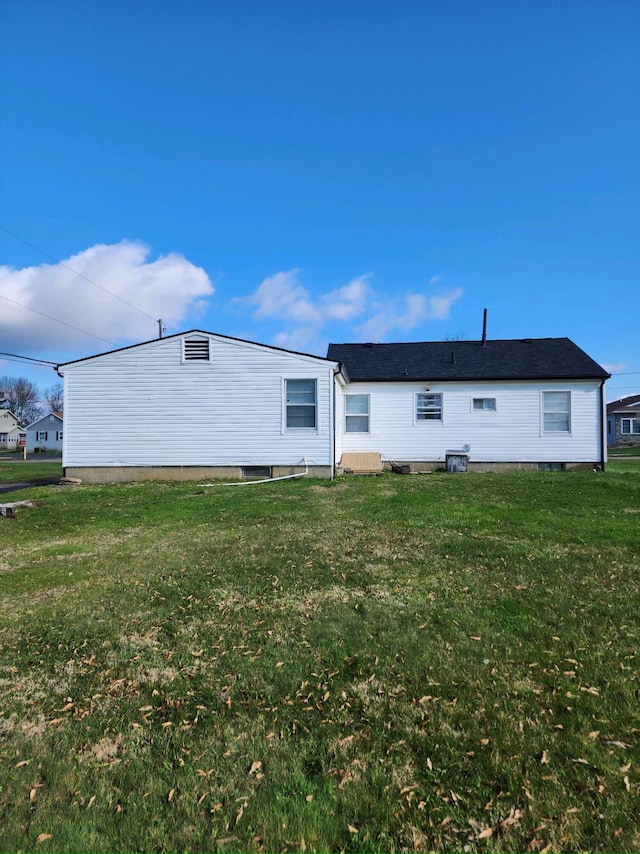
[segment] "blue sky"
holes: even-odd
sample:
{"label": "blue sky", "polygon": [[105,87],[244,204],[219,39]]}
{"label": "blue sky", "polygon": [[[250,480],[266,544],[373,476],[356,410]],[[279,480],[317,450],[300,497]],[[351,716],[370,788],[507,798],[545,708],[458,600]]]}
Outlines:
{"label": "blue sky", "polygon": [[[323,355],[328,342],[440,340],[447,336],[479,338],[486,306],[489,338],[568,336],[610,371],[609,400],[640,391],[640,50],[640,4],[633,0],[387,0],[296,0],[134,0],[86,3],[82,0],[5,0],[0,9],[0,350],[60,362],[155,337],[160,316],[171,333],[195,327]],[[56,375],[0,358],[0,371],[50,385]]]}

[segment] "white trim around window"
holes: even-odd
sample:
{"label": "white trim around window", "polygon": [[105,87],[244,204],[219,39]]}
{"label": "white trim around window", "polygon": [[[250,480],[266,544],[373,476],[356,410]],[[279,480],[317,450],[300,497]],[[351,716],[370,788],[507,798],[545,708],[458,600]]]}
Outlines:
{"label": "white trim around window", "polygon": [[288,378],[283,380],[283,432],[308,430],[309,431],[318,432],[317,378]]}
{"label": "white trim around window", "polygon": [[443,397],[442,393],[423,392],[416,392],[414,402],[414,418],[415,422],[436,421],[441,423],[443,420]]}
{"label": "white trim around window", "polygon": [[557,434],[571,434],[571,392],[562,390],[541,391],[541,432],[546,435]]}
{"label": "white trim around window", "polygon": [[347,394],[344,396],[345,404],[345,433],[370,433],[370,394]]}
{"label": "white trim around window", "polygon": [[475,413],[481,412],[484,413],[496,413],[496,397],[473,397],[471,400],[471,411]]}
{"label": "white trim around window", "polygon": [[633,435],[640,434],[640,416],[638,417],[625,417],[621,418],[621,424],[620,429],[621,435]]}

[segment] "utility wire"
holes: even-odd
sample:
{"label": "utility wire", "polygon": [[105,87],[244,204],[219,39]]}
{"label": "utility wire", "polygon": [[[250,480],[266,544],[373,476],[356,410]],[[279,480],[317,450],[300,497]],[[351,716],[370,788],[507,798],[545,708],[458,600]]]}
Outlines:
{"label": "utility wire", "polygon": [[26,240],[19,235],[0,224],[0,229],[10,235],[37,252],[53,261],[60,266],[118,300],[147,317],[157,322],[156,318],[150,314],[129,302],[125,299],[85,276],[85,275],[74,270],[62,261],[49,254],[44,250]]}
{"label": "utility wire", "polygon": [[19,354],[0,352],[0,356],[9,357],[13,357],[17,359],[38,363],[49,365],[54,367],[58,364],[49,360],[40,359],[32,357],[19,355]]}
{"label": "utility wire", "polygon": [[73,329],[83,334],[96,338],[113,346],[118,346],[112,341],[103,337],[79,328],[69,323],[53,317],[45,313],[25,305],[0,294],[0,298],[6,301],[58,323]]}

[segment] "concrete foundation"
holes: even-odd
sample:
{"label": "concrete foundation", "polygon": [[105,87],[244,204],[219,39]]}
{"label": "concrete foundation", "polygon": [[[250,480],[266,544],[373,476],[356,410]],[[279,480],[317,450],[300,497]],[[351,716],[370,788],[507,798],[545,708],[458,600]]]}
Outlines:
{"label": "concrete foundation", "polygon": [[[531,462],[513,462],[493,461],[475,462],[469,459],[467,466],[468,472],[499,472],[522,471],[537,471],[541,463],[549,461]],[[411,474],[446,470],[446,461],[402,461],[402,466],[408,466]],[[590,470],[601,470],[601,464],[597,462],[564,462],[563,466],[565,471]],[[384,463],[385,470],[391,471],[392,462],[388,461]]]}
{"label": "concrete foundation", "polygon": [[[66,466],[63,471],[66,477],[80,478],[84,484],[102,484],[147,481],[173,481],[244,480],[249,481],[254,478],[243,478],[241,466],[214,467],[210,466],[114,466],[96,467]],[[299,466],[272,466],[272,478],[304,473],[305,469]],[[332,478],[331,466],[309,466],[308,476],[318,478]]]}

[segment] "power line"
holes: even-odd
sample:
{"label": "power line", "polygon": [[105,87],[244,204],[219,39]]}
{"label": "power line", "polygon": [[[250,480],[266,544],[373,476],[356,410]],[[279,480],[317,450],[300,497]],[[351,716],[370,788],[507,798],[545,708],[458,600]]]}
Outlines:
{"label": "power line", "polygon": [[0,298],[6,301],[58,323],[73,329],[81,333],[105,342],[113,346],[117,346],[114,342],[101,336],[86,331],[69,323],[53,317],[45,313],[25,305],[0,294]]}
{"label": "power line", "polygon": [[13,357],[16,359],[49,365],[54,367],[58,364],[49,360],[40,359],[32,357],[19,355],[19,354],[0,352],[0,356],[9,357]]}
{"label": "power line", "polygon": [[0,224],[0,229],[42,255],[53,261],[60,266],[86,281],[94,286],[150,319],[156,321],[155,317],[129,302],[125,299],[85,276],[85,275],[74,270],[62,261],[49,254],[44,250],[26,240],[19,235]]}

